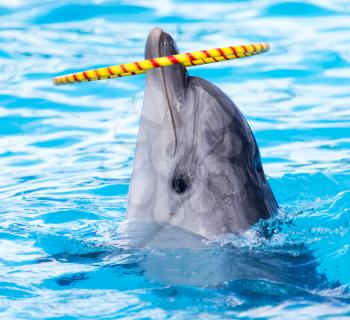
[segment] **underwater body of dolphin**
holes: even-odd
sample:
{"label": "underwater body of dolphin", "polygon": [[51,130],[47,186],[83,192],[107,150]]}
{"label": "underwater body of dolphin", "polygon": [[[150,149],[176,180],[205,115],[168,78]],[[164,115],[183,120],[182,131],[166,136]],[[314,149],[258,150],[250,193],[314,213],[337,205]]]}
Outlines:
{"label": "underwater body of dolphin", "polygon": [[[225,233],[241,233],[259,220],[269,218],[277,211],[278,205],[267,181],[262,167],[259,150],[253,134],[247,122],[235,104],[217,87],[205,80],[197,77],[189,77],[185,67],[181,65],[175,65],[170,67],[154,69],[147,72],[147,76],[145,94],[129,196],[127,215],[128,219],[152,221],[161,224],[172,225],[210,239]],[[145,59],[177,54],[178,50],[173,39],[159,28],[154,28],[146,39]]]}

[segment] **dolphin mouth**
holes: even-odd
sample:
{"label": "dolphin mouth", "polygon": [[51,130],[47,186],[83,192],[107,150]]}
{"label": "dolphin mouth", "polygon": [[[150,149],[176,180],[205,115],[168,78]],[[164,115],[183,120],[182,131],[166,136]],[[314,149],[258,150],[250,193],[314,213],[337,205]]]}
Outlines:
{"label": "dolphin mouth", "polygon": [[[175,154],[177,147],[179,135],[176,128],[179,127],[179,121],[181,121],[181,111],[183,110],[185,102],[186,89],[188,85],[188,79],[189,77],[186,68],[180,64],[171,66],[158,68],[157,70],[149,70],[147,73],[147,81],[151,82],[163,91],[166,106],[170,119],[174,135],[175,144],[174,149],[174,154]],[[161,29],[159,27],[152,29],[147,38],[145,49],[145,59],[151,59],[165,56],[174,55],[179,53],[176,43],[172,37]]]}

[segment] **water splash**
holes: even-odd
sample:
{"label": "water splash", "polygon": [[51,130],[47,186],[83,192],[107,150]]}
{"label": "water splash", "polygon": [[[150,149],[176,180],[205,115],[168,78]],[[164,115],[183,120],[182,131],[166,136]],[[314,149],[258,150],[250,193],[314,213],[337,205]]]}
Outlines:
{"label": "water splash", "polygon": [[[350,183],[349,94],[349,2],[340,0],[312,1],[163,1],[67,1],[15,0],[0,4],[1,23],[0,28],[0,166],[0,242],[2,256],[0,262],[0,315],[5,319],[76,318],[204,318],[208,319],[243,318],[315,318],[323,316],[337,318],[349,316],[349,187]],[[252,126],[261,150],[264,166],[281,207],[280,214],[269,221],[259,224],[242,236],[226,235],[213,242],[202,241],[174,230],[163,248],[150,241],[136,247],[135,238],[143,235],[140,230],[130,233],[122,231],[144,85],[142,77],[57,88],[52,86],[51,78],[59,74],[141,59],[147,32],[155,25],[161,26],[175,37],[182,51],[267,40],[271,45],[271,53],[254,58],[191,69],[191,74],[205,77],[219,86],[236,102]]]}

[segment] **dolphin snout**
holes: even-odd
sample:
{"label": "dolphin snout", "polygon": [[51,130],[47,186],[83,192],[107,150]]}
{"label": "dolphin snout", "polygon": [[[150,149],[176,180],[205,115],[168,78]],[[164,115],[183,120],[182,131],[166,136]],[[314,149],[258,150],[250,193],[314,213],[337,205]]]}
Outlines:
{"label": "dolphin snout", "polygon": [[178,53],[178,49],[175,42],[171,36],[160,28],[156,27],[151,30],[148,35],[146,43],[145,52],[145,59],[150,59],[162,56],[172,55]]}

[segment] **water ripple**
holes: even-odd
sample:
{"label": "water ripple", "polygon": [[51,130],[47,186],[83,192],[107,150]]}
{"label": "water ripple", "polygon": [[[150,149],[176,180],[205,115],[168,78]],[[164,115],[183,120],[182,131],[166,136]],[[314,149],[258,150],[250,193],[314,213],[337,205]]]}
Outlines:
{"label": "water ripple", "polygon": [[[0,175],[0,316],[5,319],[40,319],[44,318],[95,319],[128,318],[177,319],[200,318],[210,319],[243,318],[344,318],[349,316],[349,277],[350,131],[350,66],[350,2],[342,0],[315,0],[293,1],[271,0],[212,1],[162,0],[123,0],[119,1],[95,0],[73,1],[13,0],[0,3],[0,164],[2,168]],[[181,234],[181,248],[171,247],[179,236],[174,230],[168,230],[152,248],[142,248],[132,245],[145,230],[137,228],[133,231],[123,223],[145,81],[143,76],[56,88],[50,83],[53,76],[78,70],[141,59],[148,30],[157,25],[172,33],[182,51],[267,40],[271,45],[270,53],[254,58],[193,68],[191,74],[204,77],[221,87],[238,105],[249,121],[258,141],[269,180],[281,206],[280,214],[269,221],[259,224],[242,236],[228,235],[206,244],[187,234]]]}

